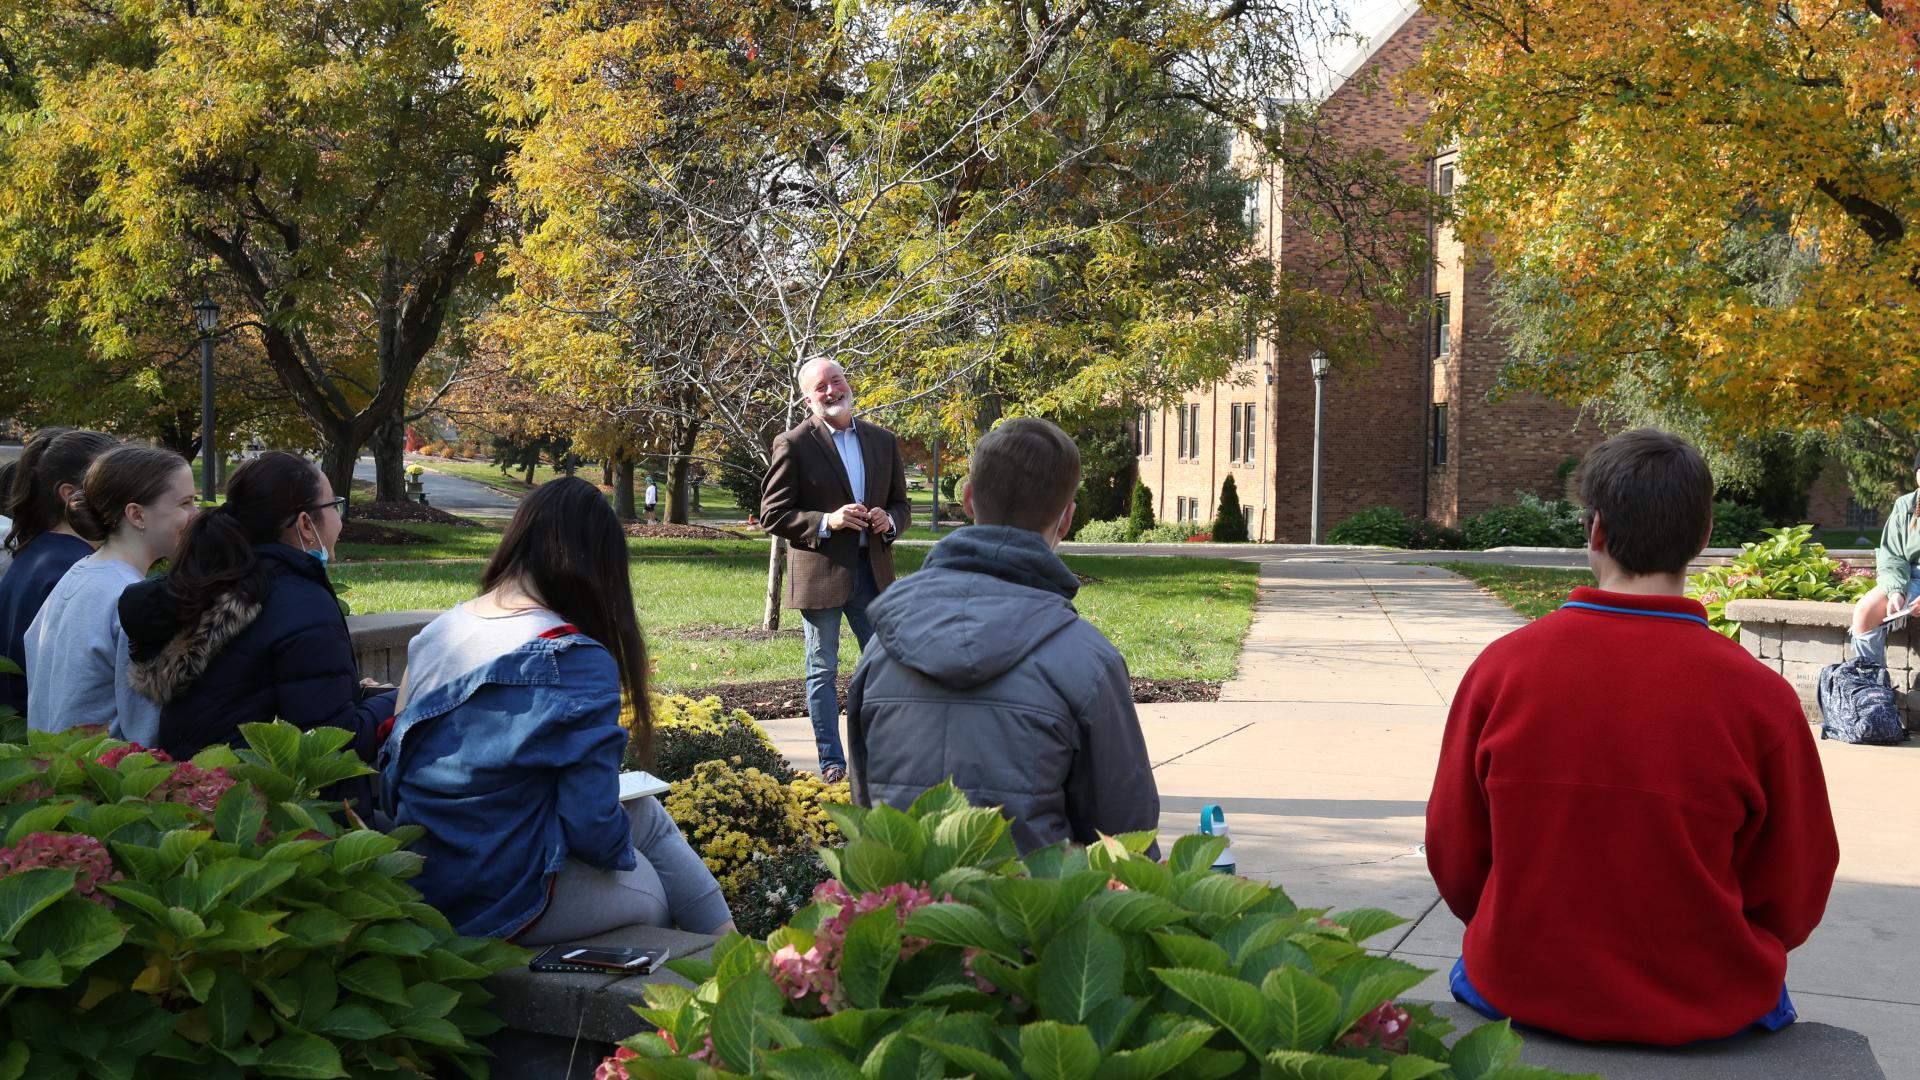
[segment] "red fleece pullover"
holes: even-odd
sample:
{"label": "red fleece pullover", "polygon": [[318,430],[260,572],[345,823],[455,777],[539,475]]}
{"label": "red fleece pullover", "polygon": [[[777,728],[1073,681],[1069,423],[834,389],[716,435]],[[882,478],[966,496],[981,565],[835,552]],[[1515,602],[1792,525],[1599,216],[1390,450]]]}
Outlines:
{"label": "red fleece pullover", "polygon": [[1564,608],[1490,644],[1467,672],[1453,701],[1427,815],[1427,858],[1439,892],[1466,928],[1464,956],[1468,976],[1489,1003],[1515,1020],[1581,1039],[1675,1044],[1730,1035],[1771,1010],[1781,993],[1788,951],[1802,943],[1821,919],[1839,857],[1822,768],[1797,695],[1786,681],[1705,624],[1703,607],[1682,597],[1629,595],[1582,588],[1571,601],[1628,611]]}

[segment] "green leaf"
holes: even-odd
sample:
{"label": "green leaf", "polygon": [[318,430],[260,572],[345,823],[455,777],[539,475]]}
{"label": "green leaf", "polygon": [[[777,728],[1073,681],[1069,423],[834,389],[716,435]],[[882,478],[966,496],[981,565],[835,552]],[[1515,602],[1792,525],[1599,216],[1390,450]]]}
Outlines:
{"label": "green leaf", "polygon": [[874,807],[863,823],[861,838],[879,841],[906,857],[910,865],[916,864],[927,843],[927,839],[919,823],[892,807],[883,803]]}
{"label": "green leaf", "polygon": [[1096,1080],[1151,1080],[1176,1070],[1208,1041],[1217,1029],[1197,1020],[1184,1020],[1158,1039],[1132,1050],[1109,1054],[1096,1072]]}
{"label": "green leaf", "polygon": [[1381,957],[1361,956],[1328,973],[1325,980],[1340,993],[1342,1012],[1335,1034],[1343,1032],[1363,1015],[1424,981],[1429,973],[1406,962]]}
{"label": "green leaf", "polygon": [[77,875],[75,871],[46,868],[32,868],[0,877],[0,941],[11,942],[27,921],[72,891]]}
{"label": "green leaf", "polygon": [[354,941],[354,947],[360,951],[406,957],[423,956],[434,944],[434,936],[423,927],[410,923],[397,921],[380,923],[367,927]]}
{"label": "green leaf", "polygon": [[1446,1064],[1413,1054],[1395,1055],[1389,1066],[1387,1080],[1422,1080],[1446,1071],[1448,1067]]}
{"label": "green leaf", "polygon": [[954,1065],[986,1080],[1015,1080],[1012,1070],[989,1051],[939,1039],[913,1032],[911,1037]]}
{"label": "green leaf", "polygon": [[1180,899],[1181,904],[1194,912],[1226,918],[1247,911],[1266,898],[1268,889],[1261,883],[1230,875],[1209,873],[1187,887]]}
{"label": "green leaf", "polygon": [[298,771],[300,762],[300,731],[289,724],[277,721],[273,723],[249,723],[241,725],[240,730],[249,747],[260,755],[269,766],[279,773],[290,777]]}
{"label": "green leaf", "polygon": [[227,1048],[237,1046],[244,1039],[252,1015],[254,1000],[253,989],[237,969],[223,967],[215,970],[213,983],[206,1001],[205,1013],[211,1037],[215,1045]]}
{"label": "green leaf", "polygon": [[1233,977],[1199,970],[1156,968],[1152,971],[1163,983],[1232,1033],[1249,1050],[1257,1056],[1268,1051],[1273,1046],[1273,1025],[1268,1003],[1259,990]]}
{"label": "green leaf", "polygon": [[1335,989],[1297,968],[1281,967],[1266,975],[1260,991],[1270,1004],[1276,1038],[1282,1049],[1305,1050],[1320,1048],[1331,1038],[1340,1018],[1340,1000]]}
{"label": "green leaf", "polygon": [[1088,1019],[1087,1025],[1102,1053],[1110,1052],[1118,1047],[1147,1007],[1148,1001],[1122,994],[1102,1003]]}
{"label": "green leaf", "polygon": [[197,905],[196,910],[204,914],[242,885],[265,865],[252,860],[237,858],[225,858],[217,860],[202,870],[195,880]]}
{"label": "green leaf", "polygon": [[1040,1021],[1023,1025],[1020,1030],[1021,1068],[1030,1080],[1090,1080],[1099,1064],[1101,1055],[1090,1032],[1083,1026],[1062,1024],[1049,1021]]}
{"label": "green leaf", "polygon": [[855,838],[840,852],[840,866],[846,883],[855,890],[862,893],[876,891],[890,885],[904,882],[910,874],[911,868],[906,856],[879,841]]}
{"label": "green leaf", "polygon": [[1125,952],[1117,936],[1093,918],[1081,917],[1045,946],[1037,985],[1039,1014],[1044,1018],[1074,1023],[1085,1022],[1102,1003],[1120,995],[1125,965]]}
{"label": "green leaf", "polygon": [[[6,1045],[4,1052],[0,1052],[0,1080],[19,1080],[24,1074],[29,1058],[29,1052],[26,1042],[15,1040]],[[18,668],[0,656],[0,662],[13,669],[12,673],[18,673]],[[0,673],[6,673],[1,668]]]}
{"label": "green leaf", "polygon": [[864,821],[869,812],[866,808],[844,803],[822,803],[820,807],[840,830],[843,835],[851,839],[862,835]]}
{"label": "green leaf", "polygon": [[917,820],[972,808],[966,797],[950,779],[924,791],[910,806],[909,815]]}
{"label": "green leaf", "polygon": [[1130,860],[1116,865],[1113,870],[1113,876],[1135,892],[1151,894],[1167,899],[1173,899],[1177,892],[1173,873],[1165,864],[1144,860]]}
{"label": "green leaf", "polygon": [[1361,942],[1394,927],[1405,924],[1408,920],[1385,910],[1374,908],[1359,908],[1331,915],[1331,921],[1347,927],[1353,941]]}
{"label": "green leaf", "polygon": [[1124,891],[1110,891],[1095,897],[1092,903],[1092,914],[1103,923],[1122,933],[1138,933],[1159,929],[1185,919],[1188,913],[1167,900],[1153,894],[1128,890]]}
{"label": "green leaf", "polygon": [[69,971],[87,967],[115,950],[131,930],[99,904],[75,898],[50,906],[23,926],[13,942],[23,956],[50,955]]}
{"label": "green leaf", "polygon": [[1228,844],[1228,837],[1196,834],[1190,834],[1177,839],[1166,863],[1175,875],[1192,870],[1210,868]]}
{"label": "green leaf", "polygon": [[695,984],[701,983],[713,978],[716,969],[712,961],[703,957],[683,957],[669,960],[664,966],[670,971]]}
{"label": "green leaf", "polygon": [[1013,855],[1007,820],[996,810],[970,807],[949,812],[934,826],[922,868],[930,877],[955,866],[983,866]]}
{"label": "green leaf", "polygon": [[1517,1063],[1522,1049],[1522,1040],[1512,1032],[1510,1022],[1503,1020],[1482,1025],[1463,1036],[1454,1044],[1449,1061],[1455,1080],[1483,1080],[1503,1068]]}
{"label": "green leaf", "polygon": [[197,829],[184,828],[171,831],[161,837],[158,850],[163,876],[170,876],[184,866],[191,856],[212,839],[211,833]]}
{"label": "green leaf", "polygon": [[389,837],[370,830],[357,830],[345,834],[334,841],[331,852],[334,868],[342,874],[350,874],[364,867],[380,856],[395,850],[398,844]]}
{"label": "green leaf", "polygon": [[1266,1061],[1271,1068],[1263,1070],[1263,1076],[1277,1077],[1281,1080],[1378,1080],[1388,1072],[1385,1066],[1359,1060],[1293,1050],[1280,1050],[1268,1055]]}
{"label": "green leaf", "polygon": [[875,1008],[880,1006],[892,972],[900,957],[902,936],[894,906],[889,905],[856,917],[848,926],[843,942],[840,974],[842,986],[853,1005],[862,1008]]}
{"label": "green leaf", "polygon": [[763,1052],[759,1071],[755,1074],[768,1077],[772,1080],[862,1080],[862,1072],[839,1055],[829,1050],[813,1047],[801,1047]]}
{"label": "green leaf", "polygon": [[1020,949],[995,927],[989,917],[975,906],[958,903],[935,903],[918,908],[909,917],[903,929],[907,935],[921,937],[940,944],[976,948],[1013,960],[1020,959]]}
{"label": "green leaf", "polygon": [[1174,967],[1196,969],[1224,975],[1230,968],[1230,962],[1225,950],[1211,940],[1189,934],[1179,934],[1168,932],[1156,932],[1151,935],[1155,945]]}
{"label": "green leaf", "polygon": [[57,989],[67,987],[71,981],[57,959],[48,953],[12,962],[0,961],[0,987],[12,986],[41,989]]}
{"label": "green leaf", "polygon": [[283,939],[286,935],[273,927],[269,919],[257,912],[223,904],[212,913],[214,931],[212,936],[201,939],[197,944],[203,952],[228,951],[249,952],[264,949]]}
{"label": "green leaf", "polygon": [[381,1001],[403,1006],[411,1005],[405,994],[405,985],[398,964],[389,956],[370,956],[340,971],[338,978],[340,985],[353,992]]}
{"label": "green leaf", "polygon": [[299,912],[284,922],[280,928],[291,938],[308,948],[318,948],[340,944],[353,932],[355,924],[330,908],[316,907]]}
{"label": "green leaf", "polygon": [[765,1019],[781,1014],[784,1000],[778,989],[763,971],[753,971],[736,979],[722,991],[713,1011],[710,1033],[720,1057],[732,1071],[752,1075],[757,1071],[757,1051],[769,1044],[771,1035]]}
{"label": "green leaf", "polygon": [[810,1025],[815,1031],[849,1048],[857,1050],[867,1045],[878,1030],[900,1015],[902,1011],[891,1009],[846,1009],[839,1012],[811,1020]]}
{"label": "green leaf", "polygon": [[18,844],[27,836],[34,833],[52,831],[78,806],[75,802],[68,801],[36,806],[17,817],[6,831],[4,846],[13,846]]}
{"label": "green leaf", "polygon": [[311,1025],[313,1032],[318,1035],[361,1042],[370,1041],[390,1033],[394,1029],[377,1013],[366,1005],[350,1004],[337,1007]]}
{"label": "green leaf", "polygon": [[1037,948],[1050,936],[1055,920],[1055,902],[1060,886],[1058,881],[1026,878],[1004,878],[995,880],[988,886],[999,910],[994,914],[1001,929],[1015,935],[1022,942]]}
{"label": "green leaf", "polygon": [[259,1073],[266,1076],[294,1078],[298,1080],[325,1080],[346,1076],[338,1050],[327,1040],[295,1031],[284,1035],[265,1046],[262,1050],[256,1067]]}

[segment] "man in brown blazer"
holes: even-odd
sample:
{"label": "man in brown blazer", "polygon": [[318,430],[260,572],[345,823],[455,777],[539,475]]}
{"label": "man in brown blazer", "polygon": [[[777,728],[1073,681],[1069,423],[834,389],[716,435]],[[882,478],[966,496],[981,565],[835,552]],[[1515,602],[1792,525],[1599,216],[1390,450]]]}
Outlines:
{"label": "man in brown blazer", "polygon": [[895,579],[890,545],[911,522],[903,462],[896,435],[873,424],[853,419],[854,397],[840,364],[824,358],[807,362],[800,371],[799,388],[812,417],[774,440],[769,470],[763,482],[760,518],[766,530],[789,541],[786,604],[800,611],[805,624],[807,700],[823,779],[830,783],[846,777],[846,761],[839,734],[838,650],[843,613],[863,651],[873,631],[866,612],[870,602]]}

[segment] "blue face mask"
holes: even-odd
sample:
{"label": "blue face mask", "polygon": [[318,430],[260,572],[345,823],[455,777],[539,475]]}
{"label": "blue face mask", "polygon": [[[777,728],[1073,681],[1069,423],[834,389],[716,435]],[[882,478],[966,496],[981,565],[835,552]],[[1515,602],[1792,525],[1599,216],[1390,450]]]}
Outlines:
{"label": "blue face mask", "polygon": [[329,554],[325,548],[317,548],[315,549],[307,549],[307,554],[314,558],[324,567],[329,564]]}

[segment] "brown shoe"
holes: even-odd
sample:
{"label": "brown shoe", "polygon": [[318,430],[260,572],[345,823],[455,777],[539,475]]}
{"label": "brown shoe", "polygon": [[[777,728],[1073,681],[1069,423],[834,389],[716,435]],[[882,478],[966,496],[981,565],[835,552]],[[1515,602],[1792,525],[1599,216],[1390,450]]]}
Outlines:
{"label": "brown shoe", "polygon": [[823,783],[834,784],[847,779],[847,770],[845,766],[836,764],[825,767],[821,772],[820,776]]}

